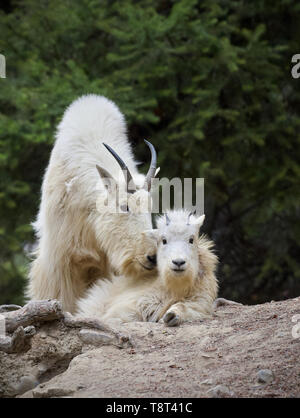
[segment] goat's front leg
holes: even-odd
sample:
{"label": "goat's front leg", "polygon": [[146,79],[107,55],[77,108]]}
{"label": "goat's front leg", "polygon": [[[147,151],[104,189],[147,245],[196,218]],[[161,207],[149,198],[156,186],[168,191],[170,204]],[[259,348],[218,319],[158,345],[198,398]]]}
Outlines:
{"label": "goat's front leg", "polygon": [[162,318],[168,307],[169,306],[165,306],[165,305],[159,297],[155,295],[150,295],[152,296],[148,296],[140,298],[137,304],[137,308],[140,315],[142,319],[142,321],[149,322],[157,322]]}
{"label": "goat's front leg", "polygon": [[180,302],[173,304],[166,312],[163,317],[164,323],[168,326],[177,326],[184,322],[196,320],[202,320],[210,317],[212,310],[212,301],[204,299],[199,299],[199,300]]}
{"label": "goat's front leg", "polygon": [[176,311],[178,310],[176,308],[172,310],[171,311],[171,307],[165,314],[163,317],[163,320],[166,325],[170,327],[173,326],[179,326],[182,321],[182,319],[179,312],[178,314]]}
{"label": "goat's front leg", "polygon": [[164,315],[163,317],[163,321],[167,326],[171,327],[180,325],[185,319],[186,317],[186,308],[185,303],[181,302],[179,302],[172,305],[171,306]]}

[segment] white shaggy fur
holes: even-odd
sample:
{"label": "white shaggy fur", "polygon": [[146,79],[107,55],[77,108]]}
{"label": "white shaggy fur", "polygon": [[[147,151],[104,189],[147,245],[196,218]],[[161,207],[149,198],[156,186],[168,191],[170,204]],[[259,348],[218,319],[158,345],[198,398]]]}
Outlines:
{"label": "white shaggy fur", "polygon": [[169,224],[167,226],[165,217],[160,217],[157,223],[158,229],[145,232],[145,236],[152,236],[158,244],[157,255],[158,277],[137,282],[128,277],[121,278],[116,277],[111,281],[99,281],[87,291],[87,295],[78,302],[77,316],[97,317],[107,322],[158,321],[162,318],[168,326],[177,325],[184,321],[189,321],[209,317],[212,311],[213,303],[217,295],[218,286],[215,271],[218,262],[216,255],[212,252],[213,242],[203,236],[199,236],[199,230],[204,220],[204,216],[197,218],[193,216],[189,216],[187,211],[173,211],[168,213]]}
{"label": "white shaggy fur", "polygon": [[[102,143],[106,143],[114,149],[128,166],[136,185],[143,186],[144,176],[138,173],[127,136],[124,117],[114,103],[104,97],[95,95],[86,95],[74,101],[66,111],[57,131],[56,140],[43,181],[40,209],[34,227],[38,240],[38,245],[29,275],[30,280],[26,295],[33,299],[43,299],[54,298],[60,300],[65,310],[73,312],[76,300],[81,297],[86,289],[97,277],[110,277],[112,273],[123,274],[136,280],[154,274],[146,255],[155,255],[156,248],[152,240],[145,240],[141,233],[146,228],[152,228],[151,215],[147,213],[112,213],[108,210],[100,213],[95,201],[104,201],[108,193],[96,168],[96,164],[108,172],[117,182],[125,184],[120,175],[121,170],[118,164]],[[149,193],[144,190],[139,190],[130,196],[132,204],[138,198],[147,198]]]}

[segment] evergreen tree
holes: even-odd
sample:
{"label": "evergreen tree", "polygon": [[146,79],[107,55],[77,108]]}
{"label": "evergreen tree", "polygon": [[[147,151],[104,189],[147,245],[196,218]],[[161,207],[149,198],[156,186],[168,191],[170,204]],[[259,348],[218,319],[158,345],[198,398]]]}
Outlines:
{"label": "evergreen tree", "polygon": [[299,295],[299,244],[300,240],[299,207],[299,178],[300,81],[291,77],[291,57],[299,51],[300,27],[300,4],[291,0],[241,2],[236,0],[199,1],[195,0],[125,0],[121,1],[103,0],[28,0],[13,2],[0,13],[0,52],[6,56],[7,78],[0,81],[0,302],[21,302],[28,258],[26,250],[33,239],[31,224],[38,210],[41,182],[54,139],[55,129],[67,105],[80,95],[87,93],[103,94],[116,102],[126,116],[136,155],[142,161],[149,161],[141,138],[149,138],[158,150],[162,177],[205,177],[206,232],[215,240],[221,261],[219,272],[222,295],[250,303]]}

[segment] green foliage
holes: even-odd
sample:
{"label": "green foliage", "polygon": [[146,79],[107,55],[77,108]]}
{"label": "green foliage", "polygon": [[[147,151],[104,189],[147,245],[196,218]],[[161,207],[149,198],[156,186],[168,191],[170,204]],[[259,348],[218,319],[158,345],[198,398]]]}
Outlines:
{"label": "green foliage", "polygon": [[78,96],[85,93],[103,94],[115,101],[126,115],[136,154],[141,161],[149,160],[141,138],[149,138],[158,149],[162,176],[205,177],[206,230],[216,242],[221,261],[219,273],[222,295],[251,303],[299,295],[299,253],[300,231],[299,216],[299,180],[300,82],[291,78],[291,56],[299,52],[300,26],[300,5],[291,0],[241,2],[236,0],[197,1],[193,0],[125,0],[121,2],[109,0],[26,0],[12,3],[10,13],[0,12],[1,41],[0,50],[7,58],[7,79],[0,79],[0,243],[0,302],[20,302],[26,272],[24,268],[24,249],[34,239],[29,225],[37,212],[42,178],[54,139],[55,128],[67,105]]}

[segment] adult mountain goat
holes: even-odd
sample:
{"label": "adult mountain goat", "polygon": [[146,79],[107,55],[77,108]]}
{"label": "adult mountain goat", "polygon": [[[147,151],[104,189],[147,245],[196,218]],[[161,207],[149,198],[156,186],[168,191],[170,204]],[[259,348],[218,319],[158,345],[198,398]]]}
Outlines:
{"label": "adult mountain goat", "polygon": [[[32,299],[45,299],[52,298],[60,300],[65,311],[73,312],[77,300],[97,277],[110,277],[112,273],[123,274],[134,281],[154,274],[156,248],[152,240],[142,236],[142,231],[152,227],[150,212],[142,213],[139,204],[143,201],[148,201],[151,182],[156,170],[156,154],[153,146],[146,141],[151,151],[151,166],[146,177],[138,173],[126,132],[126,124],[123,116],[115,104],[104,97],[95,95],[88,95],[80,98],[71,104],[65,113],[57,131],[56,140],[43,181],[40,209],[34,227],[38,240],[38,244],[29,274],[29,285],[26,294]],[[120,194],[118,203],[124,212],[112,213],[111,207],[105,204],[115,191],[110,184],[117,184]]]}
{"label": "adult mountain goat", "polygon": [[98,281],[87,292],[86,296],[78,302],[77,316],[96,317],[107,322],[158,321],[162,318],[166,325],[173,326],[178,325],[183,322],[209,317],[212,311],[218,288],[215,272],[218,261],[216,255],[212,252],[213,242],[209,240],[203,235],[199,237],[199,231],[204,219],[204,215],[198,218],[185,211],[171,211],[164,217],[160,217],[157,223],[158,229],[146,231],[145,236],[152,237],[158,245],[157,254],[158,277],[138,282],[134,281],[129,277],[120,278],[116,277],[111,281]]}

